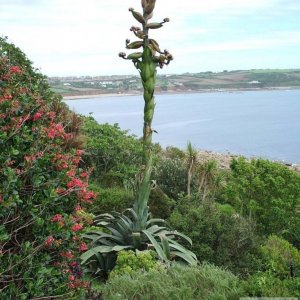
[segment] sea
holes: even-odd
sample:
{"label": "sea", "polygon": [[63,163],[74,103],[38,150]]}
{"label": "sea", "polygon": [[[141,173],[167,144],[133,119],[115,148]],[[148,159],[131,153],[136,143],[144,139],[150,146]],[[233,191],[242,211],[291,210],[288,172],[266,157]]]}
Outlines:
{"label": "sea", "polygon": [[[290,163],[300,164],[300,90],[271,90],[263,91],[220,92],[166,94],[156,95],[155,99],[156,105],[152,128],[158,132],[153,134],[153,141],[160,143],[162,147],[173,146],[185,149],[189,140],[196,149],[224,153],[229,153],[241,155],[248,157],[258,157]],[[138,96],[125,96],[90,98],[65,101],[71,109],[80,114],[93,116],[100,123],[118,124],[121,128],[138,137],[142,136],[144,102],[142,95]]]}

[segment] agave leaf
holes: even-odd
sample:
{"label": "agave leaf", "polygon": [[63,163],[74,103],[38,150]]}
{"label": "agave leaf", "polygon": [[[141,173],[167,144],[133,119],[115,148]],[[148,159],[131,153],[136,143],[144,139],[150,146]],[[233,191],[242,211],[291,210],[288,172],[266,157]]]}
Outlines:
{"label": "agave leaf", "polygon": [[117,242],[107,239],[101,239],[101,242],[97,244],[93,242],[93,245],[99,245],[99,244],[104,246],[108,246],[112,247],[116,245]]}
{"label": "agave leaf", "polygon": [[95,242],[99,242],[103,239],[109,240],[110,239],[112,240],[120,243],[124,243],[124,242],[123,238],[113,235],[104,233],[105,234],[103,234],[95,239],[95,240],[92,241]]}
{"label": "agave leaf", "polygon": [[126,232],[131,232],[133,228],[133,223],[129,220],[130,222],[127,221],[126,218],[122,217],[120,217],[119,221],[118,219],[118,224],[122,225],[122,226]]}
{"label": "agave leaf", "polygon": [[163,261],[167,261],[168,259],[162,248],[159,244],[155,239],[151,233],[146,230],[141,231],[145,234],[153,245],[158,255]]}
{"label": "agave leaf", "polygon": [[116,224],[116,225],[119,231],[122,235],[122,236],[127,235],[129,235],[131,232],[132,231],[128,228],[126,226],[123,222],[119,222],[117,223]]}
{"label": "agave leaf", "polygon": [[102,213],[104,214],[97,215],[95,218],[95,220],[102,219],[114,219],[114,216],[112,214],[106,213]]}
{"label": "agave leaf", "polygon": [[107,229],[114,235],[118,237],[123,238],[122,234],[114,227],[112,226],[107,226]]}
{"label": "agave leaf", "polygon": [[135,221],[138,220],[138,216],[136,212],[133,210],[135,209],[129,208],[124,211],[126,212],[130,212],[133,217],[133,218]]}
{"label": "agave leaf", "polygon": [[118,218],[125,220],[126,220],[129,225],[129,227],[131,227],[133,222],[132,221],[130,218],[123,214],[123,215]]}
{"label": "agave leaf", "polygon": [[166,221],[162,219],[157,218],[153,218],[149,220],[146,222],[147,227],[148,226],[152,224],[162,223],[166,223]]}
{"label": "agave leaf", "polygon": [[187,236],[186,235],[181,233],[177,231],[168,231],[170,232],[166,235],[170,236],[172,235],[181,237],[182,238],[191,244],[189,245],[192,245],[192,240]]}
{"label": "agave leaf", "polygon": [[118,252],[121,251],[125,249],[133,249],[133,246],[131,245],[121,246],[123,245],[117,245],[111,248],[113,252],[114,251]]}
{"label": "agave leaf", "polygon": [[99,234],[91,232],[87,232],[89,233],[83,234],[82,233],[81,237],[92,240],[100,236],[99,235]]}
{"label": "agave leaf", "polygon": [[102,221],[97,222],[99,221],[94,221],[94,223],[98,226],[103,226],[104,227],[110,224],[111,221],[106,221],[100,220]]}
{"label": "agave leaf", "polygon": [[147,227],[147,231],[154,235],[166,229],[166,227],[161,227],[157,225],[154,225],[152,226],[148,228]]}
{"label": "agave leaf", "polygon": [[171,257],[171,254],[170,249],[169,242],[165,235],[162,235],[160,236],[163,249],[164,253],[165,253],[167,258],[168,258],[169,261]]}
{"label": "agave leaf", "polygon": [[197,260],[194,259],[189,253],[185,253],[178,251],[171,251],[171,255],[177,256],[181,258],[191,265],[195,266],[196,264],[197,266]]}
{"label": "agave leaf", "polygon": [[[95,253],[95,257],[97,258],[97,261],[99,265],[101,270],[105,270],[105,261],[103,255],[100,253]],[[98,270],[95,272],[99,272]]]}
{"label": "agave leaf", "polygon": [[96,256],[97,253],[102,253],[111,251],[111,248],[113,247],[105,246],[99,246],[92,248],[87,251],[80,256],[80,258],[82,262],[82,264],[85,264],[91,257]]}
{"label": "agave leaf", "polygon": [[172,251],[174,249],[179,251],[183,253],[187,253],[188,254],[196,260],[197,260],[197,258],[195,254],[191,251],[187,249],[175,241],[169,240],[169,244]]}

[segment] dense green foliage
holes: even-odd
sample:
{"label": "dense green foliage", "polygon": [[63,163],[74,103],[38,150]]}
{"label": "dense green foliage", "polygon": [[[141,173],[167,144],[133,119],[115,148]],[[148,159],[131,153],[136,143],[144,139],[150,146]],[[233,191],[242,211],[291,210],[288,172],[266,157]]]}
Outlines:
{"label": "dense green foliage", "polygon": [[25,56],[18,48],[1,38],[0,43],[0,200],[0,283],[1,299],[30,299],[36,297],[58,296],[67,294],[70,298],[78,293],[74,289],[86,286],[81,277],[81,272],[77,258],[86,245],[81,242],[78,232],[91,221],[91,216],[81,209],[96,196],[88,190],[88,174],[80,167],[82,150],[77,148],[81,146],[78,136],[80,119],[66,108],[58,96],[51,92],[44,77],[34,70]]}
{"label": "dense green foliage", "polygon": [[158,270],[161,265],[157,262],[156,257],[156,253],[153,251],[137,251],[136,253],[130,250],[128,251],[120,251],[118,254],[115,267],[109,276],[111,279],[117,276],[121,276],[125,274],[128,275],[133,275],[137,272],[147,272],[151,270]]}
{"label": "dense green foliage", "polygon": [[82,131],[86,138],[86,148],[88,149],[84,156],[85,162],[94,168],[93,178],[103,185],[120,186],[128,186],[133,184],[136,175],[140,167],[142,159],[142,143],[133,136],[127,134],[127,132],[120,130],[117,124],[113,126],[106,124],[99,125],[92,117],[84,118],[84,121]]}
{"label": "dense green foliage", "polygon": [[273,273],[280,278],[284,278],[295,277],[300,275],[300,251],[287,241],[274,235],[268,237],[268,238],[260,250],[262,254],[265,264],[265,268]]}
{"label": "dense green foliage", "polygon": [[256,251],[257,241],[254,224],[250,221],[235,213],[232,208],[222,206],[214,203],[208,204],[199,203],[199,200],[196,196],[193,200],[185,198],[180,201],[169,220],[173,227],[184,233],[188,233],[194,242],[193,249],[200,261],[208,261],[216,264],[220,266],[226,266],[237,274],[244,276],[256,270],[258,262],[255,262],[254,255]]}
{"label": "dense green foliage", "polygon": [[299,213],[300,197],[300,174],[292,171],[280,164],[261,159],[248,161],[243,158],[232,160],[231,167],[231,172],[228,174],[225,188],[221,192],[220,199],[222,202],[229,203],[236,208],[238,213],[255,221],[257,225],[257,232],[263,235],[275,234],[283,237],[300,247],[300,217]]}
{"label": "dense green foliage", "polygon": [[138,299],[142,300],[158,299],[187,300],[191,299],[204,300],[211,299],[230,300],[238,299],[243,292],[239,285],[238,278],[231,273],[210,265],[205,264],[198,267],[189,267],[177,265],[171,267],[167,269],[158,271],[154,270],[148,272],[136,273],[132,275],[125,275],[112,278],[105,287],[101,290],[105,299],[109,300],[122,299]]}
{"label": "dense green foliage", "polygon": [[[148,204],[154,216],[168,220],[153,219],[149,213],[140,218],[133,209],[126,209],[134,204],[143,173],[143,147],[141,141],[121,130],[118,125],[98,124],[92,117],[82,118],[71,112],[49,88],[44,77],[32,68],[31,64],[22,52],[4,39],[0,39],[0,244],[0,299],[28,299],[53,297],[71,299],[94,299],[93,295],[107,299],[237,299],[242,296],[273,297],[299,297],[300,285],[300,175],[280,164],[260,159],[247,160],[242,158],[232,160],[229,170],[220,170],[216,161],[201,161],[194,151],[183,151],[171,146],[163,151],[158,145],[152,145],[154,171],[151,177],[151,191]],[[220,267],[204,263],[194,267],[186,267],[169,263],[176,258],[193,264],[197,261],[191,250],[196,254],[200,262],[207,261]],[[86,264],[82,268],[79,264],[79,255]],[[88,270],[97,277],[88,277]],[[109,278],[105,284],[100,281]],[[224,266],[228,271],[218,268]],[[93,171],[92,177],[87,170]]]}
{"label": "dense green foliage", "polygon": [[110,188],[112,187],[102,187],[95,183],[90,184],[91,188],[97,193],[97,197],[95,199],[93,204],[90,208],[89,211],[95,215],[98,215],[104,213],[108,213],[112,211],[122,212],[132,205],[134,200],[134,196],[132,190],[122,188],[118,187]]}

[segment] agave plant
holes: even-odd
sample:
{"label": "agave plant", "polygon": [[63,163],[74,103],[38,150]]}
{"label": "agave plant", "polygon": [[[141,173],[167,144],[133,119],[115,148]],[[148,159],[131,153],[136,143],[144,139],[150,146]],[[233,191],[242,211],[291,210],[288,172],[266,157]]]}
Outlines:
{"label": "agave plant", "polygon": [[118,251],[129,249],[143,250],[152,249],[156,251],[158,258],[165,262],[173,260],[178,258],[192,265],[197,264],[197,258],[193,253],[182,246],[179,242],[182,240],[191,244],[191,240],[186,236],[176,231],[173,231],[167,228],[164,220],[151,218],[148,206],[148,202],[151,188],[152,154],[152,121],[155,107],[154,94],[157,67],[162,67],[169,64],[173,57],[167,50],[161,51],[158,42],[149,38],[149,30],[161,28],[170,19],[166,18],[161,22],[148,22],[152,17],[156,0],[142,0],[143,14],[136,11],[132,8],[129,9],[136,21],[140,23],[143,28],[132,26],[130,29],[139,40],[132,42],[128,39],[126,41],[126,49],[137,49],[142,48],[142,52],[135,52],[128,55],[122,52],[118,55],[124,59],[131,60],[140,73],[141,78],[144,90],[144,103],[143,150],[143,165],[141,169],[140,181],[136,198],[133,208],[128,209],[123,213],[103,214],[95,218],[95,224],[101,230],[94,230],[84,235],[85,238],[91,241],[91,248],[81,256],[82,263],[90,266],[93,272],[106,271],[112,268]]}

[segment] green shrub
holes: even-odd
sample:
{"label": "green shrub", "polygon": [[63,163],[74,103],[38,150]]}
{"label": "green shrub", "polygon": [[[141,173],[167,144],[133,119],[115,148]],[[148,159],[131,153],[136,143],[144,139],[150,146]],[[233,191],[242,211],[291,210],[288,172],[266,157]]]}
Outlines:
{"label": "green shrub", "polygon": [[300,251],[287,241],[279,237],[272,235],[267,240],[261,248],[261,252],[265,262],[268,270],[271,271],[276,275],[282,278],[294,277],[295,276],[300,275]]}
{"label": "green shrub", "polygon": [[184,160],[186,156],[186,153],[180,149],[176,147],[172,146],[168,146],[165,151],[164,154],[166,158],[173,159],[177,159]]}
{"label": "green shrub", "polygon": [[163,158],[157,162],[156,168],[154,169],[154,173],[152,176],[153,179],[155,179],[158,185],[165,194],[169,197],[173,199],[177,199],[179,194],[186,193],[187,189],[187,171],[182,160],[178,159]]}
{"label": "green shrub", "polygon": [[118,125],[99,124],[91,117],[86,117],[84,121],[82,132],[86,137],[86,152],[84,159],[88,165],[93,166],[94,170],[93,174],[93,178],[98,181],[103,185],[108,187],[123,186],[130,186],[133,182],[142,160],[142,144],[135,136],[129,135],[127,131],[122,131]]}
{"label": "green shrub", "polygon": [[121,299],[123,300],[128,299],[153,300],[151,299],[190,300],[194,299],[197,300],[217,299],[222,300],[239,299],[239,295],[243,293],[239,285],[239,280],[232,273],[210,265],[205,264],[198,267],[189,267],[177,265],[171,267],[165,270],[154,270],[144,273],[136,273],[129,275],[117,276],[113,278],[102,288],[103,298],[109,300]]}
{"label": "green shrub", "polygon": [[192,249],[200,261],[207,261],[221,266],[225,266],[235,273],[244,276],[255,271],[259,267],[260,263],[255,258],[257,251],[258,245],[254,224],[234,212],[233,208],[228,206],[222,206],[217,204],[211,203],[198,204],[200,200],[195,196],[190,199],[183,198],[170,217],[169,221],[173,227],[190,236],[193,241]]}
{"label": "green shrub", "polygon": [[95,215],[98,215],[102,213],[110,212],[114,211],[121,212],[131,206],[134,201],[133,193],[129,190],[122,188],[117,187],[113,188],[103,188],[98,185],[94,183],[90,185],[93,191],[97,192],[97,196],[94,200],[93,203],[89,209],[89,211]]}
{"label": "green shrub", "polygon": [[155,217],[166,219],[170,217],[171,214],[176,203],[173,199],[169,198],[159,187],[155,187],[157,188],[152,189],[150,194],[149,201],[149,207],[152,215]]}
{"label": "green shrub", "polygon": [[129,251],[120,251],[117,256],[116,265],[113,270],[109,275],[110,280],[111,279],[117,276],[121,276],[125,274],[129,275],[133,275],[135,272],[139,271],[146,272],[151,270],[158,269],[161,265],[157,263],[156,257],[156,253],[153,251],[136,251],[136,253],[130,249]]}
{"label": "green shrub", "polygon": [[221,191],[220,199],[225,203],[229,203],[242,215],[251,218],[256,221],[258,232],[262,235],[266,235],[275,234],[284,238],[291,242],[299,248],[300,246],[300,217],[298,210],[300,203],[300,174],[290,170],[281,164],[259,159],[248,161],[242,158],[232,160],[231,166],[231,170],[228,174],[226,187]]}
{"label": "green shrub", "polygon": [[0,187],[0,289],[2,299],[29,299],[40,297],[67,295],[71,297],[77,295],[76,289],[86,285],[81,279],[81,271],[77,259],[80,251],[84,251],[85,245],[81,243],[78,233],[91,222],[91,216],[82,210],[80,206],[84,206],[96,196],[88,190],[88,173],[81,168],[83,150],[79,149],[82,145],[78,137],[80,118],[70,111],[49,88],[45,77],[34,70],[25,55],[15,46],[0,37]]}
{"label": "green shrub", "polygon": [[250,277],[241,284],[245,292],[245,295],[255,297],[300,297],[300,277],[295,278],[291,279],[287,279],[281,280],[280,278],[276,277],[272,273],[268,272],[260,272]]}

